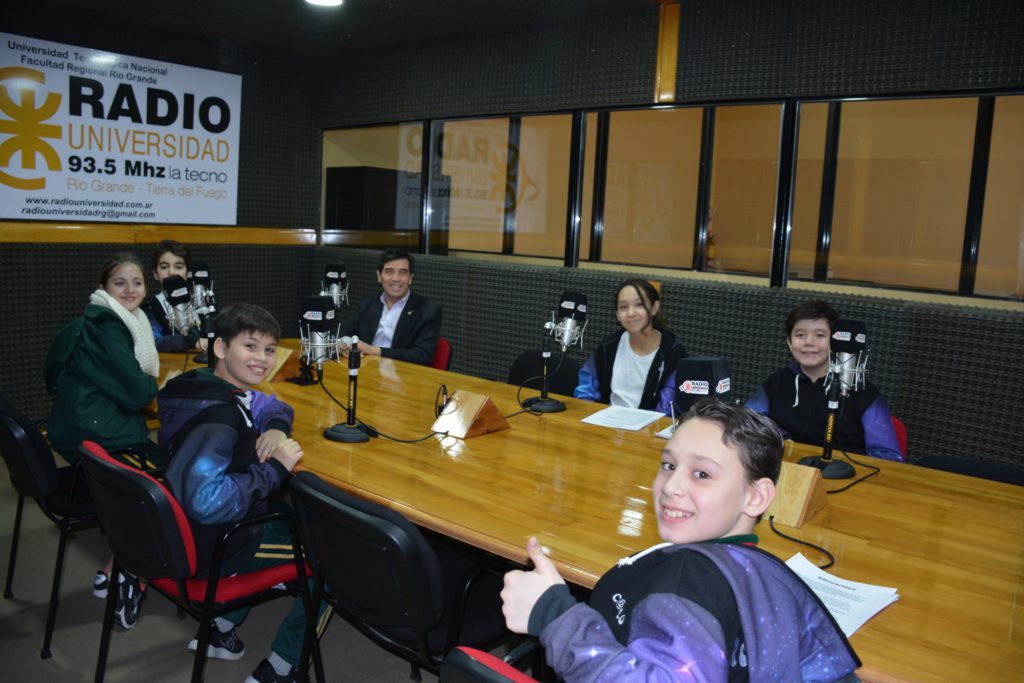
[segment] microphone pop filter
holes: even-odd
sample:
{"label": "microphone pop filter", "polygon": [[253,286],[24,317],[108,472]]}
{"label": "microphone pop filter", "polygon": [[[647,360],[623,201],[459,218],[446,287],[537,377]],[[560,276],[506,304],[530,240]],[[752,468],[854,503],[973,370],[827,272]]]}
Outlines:
{"label": "microphone pop filter", "polygon": [[731,377],[727,362],[723,358],[711,357],[687,357],[680,360],[676,368],[675,383],[675,401],[678,415],[684,415],[697,401],[710,396],[726,402],[731,401]]}
{"label": "microphone pop filter", "polygon": [[843,353],[856,354],[864,349],[866,342],[866,327],[865,322],[845,319],[838,319],[832,325],[831,350],[836,353]]}
{"label": "microphone pop filter", "polygon": [[172,306],[191,303],[191,296],[188,284],[185,279],[178,275],[173,275],[164,279],[161,284],[161,287],[169,304]]}
{"label": "microphone pop filter", "polygon": [[335,307],[330,297],[320,296],[304,297],[303,304],[303,311],[300,321],[300,328],[304,328],[313,333],[322,333],[334,330]]}
{"label": "microphone pop filter", "polygon": [[207,288],[210,286],[210,276],[208,267],[204,264],[195,264],[190,273],[189,274],[189,279],[195,284]]}
{"label": "microphone pop filter", "polygon": [[327,286],[334,284],[338,284],[344,286],[347,281],[347,273],[343,263],[327,264],[324,271],[324,281]]}

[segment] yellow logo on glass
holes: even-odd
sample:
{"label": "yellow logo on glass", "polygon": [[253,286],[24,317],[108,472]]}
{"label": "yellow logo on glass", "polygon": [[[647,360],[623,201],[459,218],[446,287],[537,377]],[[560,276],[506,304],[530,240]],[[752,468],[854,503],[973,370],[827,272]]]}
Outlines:
{"label": "yellow logo on glass", "polygon": [[[61,160],[51,145],[43,139],[48,138],[61,139],[61,126],[43,123],[56,113],[61,101],[61,95],[49,92],[41,106],[36,107],[36,89],[29,87],[19,87],[18,81],[30,81],[41,84],[46,83],[44,74],[35,70],[19,67],[0,68],[0,110],[7,118],[0,120],[0,135],[11,135],[0,143],[0,169],[9,169],[14,154],[20,151],[21,169],[30,172],[36,171],[36,155],[41,156],[49,170],[62,170]],[[16,177],[0,170],[0,183],[17,189],[32,190],[45,188],[45,177]],[[20,94],[17,104],[11,92]]]}

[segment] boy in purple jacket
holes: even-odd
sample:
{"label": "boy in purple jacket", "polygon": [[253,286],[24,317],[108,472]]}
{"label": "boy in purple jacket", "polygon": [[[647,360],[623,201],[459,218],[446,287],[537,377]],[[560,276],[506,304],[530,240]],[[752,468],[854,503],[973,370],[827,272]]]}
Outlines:
{"label": "boy in purple jacket", "polygon": [[834,620],[814,594],[777,558],[756,548],[755,524],[774,498],[784,443],[778,428],[765,417],[741,407],[705,399],[692,408],[665,447],[652,489],[660,536],[667,541],[621,561],[597,582],[588,604],[577,603],[534,537],[526,546],[536,569],[506,573],[503,610],[509,630],[538,635],[553,669],[566,681],[855,681],[859,660]]}

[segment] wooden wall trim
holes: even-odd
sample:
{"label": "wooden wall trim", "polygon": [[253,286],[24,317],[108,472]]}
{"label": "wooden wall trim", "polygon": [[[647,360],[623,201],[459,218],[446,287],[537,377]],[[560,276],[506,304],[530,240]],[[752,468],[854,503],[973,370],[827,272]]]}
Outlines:
{"label": "wooden wall trim", "polygon": [[677,0],[661,0],[659,11],[659,32],[658,39],[654,102],[659,103],[675,102],[676,97],[676,78],[678,57],[680,18],[680,7]]}
{"label": "wooden wall trim", "polygon": [[132,243],[149,244],[158,242],[162,239],[174,239],[187,244],[292,245],[318,245],[317,231],[312,229],[296,229],[220,226],[206,226],[98,223],[90,224],[0,221],[0,243]]}

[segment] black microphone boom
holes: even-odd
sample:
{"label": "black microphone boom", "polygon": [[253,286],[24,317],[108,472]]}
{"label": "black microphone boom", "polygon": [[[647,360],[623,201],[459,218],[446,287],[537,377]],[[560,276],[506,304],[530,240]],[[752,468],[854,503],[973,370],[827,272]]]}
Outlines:
{"label": "black microphone boom", "polygon": [[361,354],[356,340],[349,352],[348,361],[349,372],[347,408],[347,421],[343,424],[337,424],[324,430],[324,437],[333,441],[348,443],[359,443],[368,441],[367,427],[356,419],[358,372]]}

